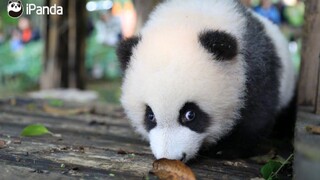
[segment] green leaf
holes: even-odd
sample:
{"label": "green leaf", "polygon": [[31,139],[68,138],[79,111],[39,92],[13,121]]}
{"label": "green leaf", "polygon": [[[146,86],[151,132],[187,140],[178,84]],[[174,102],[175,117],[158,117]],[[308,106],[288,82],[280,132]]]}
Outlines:
{"label": "green leaf", "polygon": [[273,180],[274,178],[274,173],[276,173],[282,165],[282,163],[277,161],[271,160],[269,162],[262,167],[260,171],[264,179],[269,180]]}
{"label": "green leaf", "polygon": [[57,107],[61,107],[65,104],[64,103],[62,100],[56,99],[51,99],[53,100],[49,100],[48,103],[50,106]]}
{"label": "green leaf", "polygon": [[52,134],[46,127],[40,124],[33,124],[35,125],[30,125],[24,128],[22,132],[21,131],[21,136],[38,136],[46,134]]}

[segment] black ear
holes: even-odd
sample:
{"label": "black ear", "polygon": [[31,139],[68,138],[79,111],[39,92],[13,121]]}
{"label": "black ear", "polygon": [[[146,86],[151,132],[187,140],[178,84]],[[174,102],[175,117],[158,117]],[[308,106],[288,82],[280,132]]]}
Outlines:
{"label": "black ear", "polygon": [[238,53],[238,46],[237,39],[230,34],[226,32],[222,31],[218,31],[208,30],[208,31],[201,32],[199,36],[199,40],[201,44],[208,52],[213,54],[217,59],[218,60],[230,60],[234,58]]}
{"label": "black ear", "polygon": [[117,51],[117,55],[120,62],[121,68],[123,72],[125,71],[132,55],[132,51],[134,47],[138,44],[141,38],[135,36],[121,41],[118,45]]}
{"label": "black ear", "polygon": [[21,1],[20,0],[16,1],[20,4],[21,4]]}
{"label": "black ear", "polygon": [[10,4],[13,2],[11,0],[7,3]]}

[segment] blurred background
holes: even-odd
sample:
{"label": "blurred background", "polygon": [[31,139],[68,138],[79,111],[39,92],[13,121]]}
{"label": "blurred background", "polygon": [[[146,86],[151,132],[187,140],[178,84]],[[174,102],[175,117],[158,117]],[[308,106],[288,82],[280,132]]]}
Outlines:
{"label": "blurred background", "polygon": [[[23,4],[31,3],[41,6],[51,6],[55,4],[64,8],[63,16],[51,15],[38,15],[34,13],[14,19],[7,15],[7,1],[1,0],[0,5],[0,98],[7,98],[13,96],[26,96],[64,99],[76,101],[98,101],[119,104],[121,73],[115,51],[117,43],[122,39],[137,34],[151,11],[162,0],[43,0],[22,0]],[[247,7],[266,17],[280,27],[289,41],[289,47],[297,72],[300,67],[300,59],[302,28],[304,21],[304,14],[305,6],[303,1],[297,0],[241,0]]]}

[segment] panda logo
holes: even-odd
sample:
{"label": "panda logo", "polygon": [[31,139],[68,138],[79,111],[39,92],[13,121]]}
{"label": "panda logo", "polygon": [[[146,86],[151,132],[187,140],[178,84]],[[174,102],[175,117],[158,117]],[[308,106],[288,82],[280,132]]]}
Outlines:
{"label": "panda logo", "polygon": [[11,1],[8,2],[7,9],[8,15],[13,18],[17,18],[21,16],[23,12],[23,6],[21,1],[20,0],[16,1],[9,0]]}

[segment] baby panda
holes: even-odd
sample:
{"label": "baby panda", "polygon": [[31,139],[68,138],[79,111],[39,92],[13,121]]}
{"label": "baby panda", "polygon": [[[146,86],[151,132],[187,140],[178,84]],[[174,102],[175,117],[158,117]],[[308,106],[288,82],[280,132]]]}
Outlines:
{"label": "baby panda", "polygon": [[17,18],[21,16],[23,12],[23,6],[20,0],[16,1],[12,1],[10,0],[8,3],[7,8],[8,14],[10,17]]}
{"label": "baby panda", "polygon": [[291,61],[286,40],[282,35],[277,26],[243,6],[236,0],[170,0],[161,4],[153,11],[138,37],[133,37],[120,42],[117,52],[124,73],[121,102],[127,115],[136,131],[149,141],[153,153],[156,158],[166,158],[187,161],[195,157],[203,147],[211,146],[212,151],[223,153],[232,152],[241,156],[252,150],[259,141],[270,134],[275,124],[276,118],[283,110],[288,107],[294,95],[295,83],[295,74],[293,65]]}

